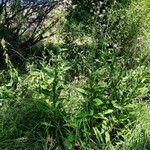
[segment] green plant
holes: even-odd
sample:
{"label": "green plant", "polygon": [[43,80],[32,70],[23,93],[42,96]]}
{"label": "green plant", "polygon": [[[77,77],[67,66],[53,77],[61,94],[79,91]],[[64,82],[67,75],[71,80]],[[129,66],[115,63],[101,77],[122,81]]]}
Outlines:
{"label": "green plant", "polygon": [[[104,1],[100,2],[88,0],[89,1],[77,1],[76,5],[71,5],[66,10],[66,4],[63,11],[61,9],[55,12],[53,17],[58,18],[63,14],[63,17],[55,29],[57,36],[54,36],[51,42],[48,42],[52,39],[47,39],[46,42],[42,42],[34,47],[35,51],[39,50],[43,56],[35,62],[33,58],[24,62],[26,65],[25,72],[19,72],[13,64],[8,53],[10,44],[5,38],[1,40],[1,47],[4,51],[5,65],[5,70],[0,71],[0,148],[5,149],[31,150],[38,149],[44,150],[79,149],[83,150],[102,149],[108,150],[127,149],[135,149],[149,148],[149,121],[148,116],[150,88],[149,80],[150,76],[149,56],[149,14],[145,14],[149,7],[144,0],[134,1],[135,0],[125,2],[121,0],[115,1]],[[86,15],[81,17],[81,13]],[[63,13],[59,15],[61,10]],[[23,47],[22,51],[26,50]]]}
{"label": "green plant", "polygon": [[145,149],[149,149],[150,142],[150,138],[149,125],[150,124],[149,117],[149,102],[147,103],[148,102],[144,103],[146,102],[141,102],[137,104],[138,109],[137,110],[137,119],[135,124],[132,129],[128,132],[129,133],[125,135],[125,142],[123,144],[123,148],[121,149],[125,150],[127,149],[131,150],[129,149],[136,150]]}

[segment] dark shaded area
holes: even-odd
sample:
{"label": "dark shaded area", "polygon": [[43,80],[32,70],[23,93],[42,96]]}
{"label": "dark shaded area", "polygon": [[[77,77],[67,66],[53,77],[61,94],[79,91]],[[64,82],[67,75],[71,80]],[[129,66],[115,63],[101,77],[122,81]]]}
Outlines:
{"label": "dark shaded area", "polygon": [[1,23],[0,24],[0,41],[5,41],[5,46],[3,45],[0,46],[0,59],[1,57],[0,63],[1,61],[0,67],[1,69],[5,65],[4,58],[5,60],[4,51],[6,51],[9,56],[12,63],[17,67],[25,68],[25,64],[28,60],[29,58],[33,57],[37,58],[42,56],[42,51],[38,51],[33,48],[35,45],[44,39],[48,37],[43,35],[47,30],[55,26],[57,22],[57,20],[53,20],[50,25],[45,26],[44,22],[47,18],[48,14],[59,5],[61,0],[59,1],[53,1],[50,3],[46,3],[42,2],[42,5],[39,5],[39,3],[31,3],[22,5],[20,1],[15,1],[11,0],[13,1],[1,1],[0,8]]}
{"label": "dark shaded area", "polygon": [[[49,138],[53,138],[56,142],[53,146],[55,147],[55,144],[58,143],[63,146],[63,144],[61,132],[67,134],[67,130],[62,126],[66,123],[62,117],[64,117],[65,112],[55,109],[43,100],[37,100],[25,99],[18,103],[16,102],[11,101],[11,107],[6,110],[5,112],[5,116],[9,116],[4,118],[3,118],[5,123],[4,125],[8,130],[7,134],[3,135],[2,131],[0,137],[2,140],[0,143],[0,147],[2,148],[15,149],[21,149],[25,148],[32,149],[38,146],[40,146],[38,148],[42,149],[45,144],[45,139]],[[9,148],[7,142],[5,142],[5,139],[9,139],[7,138],[11,139],[10,143],[9,144]],[[3,115],[4,114],[0,114],[0,119],[2,119]],[[38,139],[41,139],[42,136],[43,140],[43,141]],[[46,143],[49,144],[53,144],[51,143]]]}

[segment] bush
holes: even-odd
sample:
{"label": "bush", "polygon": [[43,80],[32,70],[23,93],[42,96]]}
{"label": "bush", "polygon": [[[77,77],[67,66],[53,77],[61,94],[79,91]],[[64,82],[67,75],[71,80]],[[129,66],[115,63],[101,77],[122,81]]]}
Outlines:
{"label": "bush", "polygon": [[[85,14],[90,8],[91,1],[77,1],[77,5],[69,7],[69,11],[63,25],[58,33],[58,42],[51,43],[48,38],[45,44],[35,45],[34,49],[39,48],[43,53],[43,57],[36,64],[32,59],[26,63],[26,72],[22,75],[12,63],[8,53],[8,42],[4,39],[0,42],[4,51],[4,60],[7,68],[0,73],[0,140],[0,147],[3,149],[79,149],[87,150],[94,149],[140,149],[145,146],[146,149],[149,145],[149,133],[146,128],[149,124],[147,108],[137,105],[138,102],[149,101],[150,88],[149,85],[149,44],[148,39],[149,35],[148,31],[149,15],[144,18],[141,16],[145,14],[145,6],[142,1],[138,2],[130,1],[126,4],[122,1],[118,1],[102,2],[103,8],[97,6],[96,0],[91,8],[95,10],[87,14],[82,19],[79,14]],[[146,114],[143,120],[139,113],[141,111]],[[102,9],[105,15],[100,17]],[[93,13],[100,9],[100,14]],[[131,141],[130,136],[136,138]],[[146,125],[141,126],[140,122]],[[147,123],[143,122],[147,119]]]}

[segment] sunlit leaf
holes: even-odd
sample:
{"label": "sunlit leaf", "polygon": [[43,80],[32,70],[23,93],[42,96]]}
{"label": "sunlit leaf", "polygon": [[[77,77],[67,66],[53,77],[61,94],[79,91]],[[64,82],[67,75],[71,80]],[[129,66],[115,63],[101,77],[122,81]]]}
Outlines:
{"label": "sunlit leaf", "polygon": [[103,114],[108,115],[106,114],[111,114],[115,111],[111,109],[109,109],[103,112]]}

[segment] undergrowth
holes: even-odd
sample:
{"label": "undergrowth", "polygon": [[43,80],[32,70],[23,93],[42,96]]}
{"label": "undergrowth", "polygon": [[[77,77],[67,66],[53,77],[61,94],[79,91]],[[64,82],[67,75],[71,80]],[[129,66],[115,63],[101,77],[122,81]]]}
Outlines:
{"label": "undergrowth", "polygon": [[[121,1],[113,1],[109,3],[106,1],[100,3],[88,0],[87,4],[91,3],[92,7],[83,7],[84,2],[73,5],[66,6],[65,17],[60,21],[57,38],[55,42],[50,42],[48,38],[45,43],[43,41],[43,58],[39,61],[30,61],[26,62],[25,73],[17,69],[10,60],[7,47],[9,44],[2,38],[1,43],[2,47],[3,45],[6,68],[0,72],[0,150],[59,150],[77,149],[86,150],[131,150],[140,150],[149,149],[150,144],[149,119],[150,76],[149,35],[148,30],[149,16],[147,13],[149,6],[143,1],[130,1],[126,4]],[[92,13],[86,13],[90,8]],[[81,17],[79,13],[87,15]],[[146,15],[144,19],[142,15]]]}

